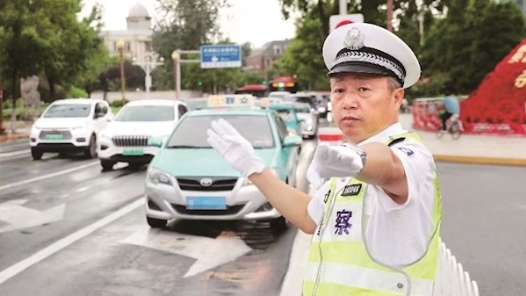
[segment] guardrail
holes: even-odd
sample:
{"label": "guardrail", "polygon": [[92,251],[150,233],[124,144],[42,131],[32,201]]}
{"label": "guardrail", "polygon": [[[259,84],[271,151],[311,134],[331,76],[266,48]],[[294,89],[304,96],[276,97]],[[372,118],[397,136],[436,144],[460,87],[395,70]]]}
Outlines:
{"label": "guardrail", "polygon": [[471,279],[469,273],[463,269],[462,264],[458,262],[451,252],[446,246],[444,242],[440,241],[440,252],[439,267],[433,296],[479,296],[479,292],[477,283]]}

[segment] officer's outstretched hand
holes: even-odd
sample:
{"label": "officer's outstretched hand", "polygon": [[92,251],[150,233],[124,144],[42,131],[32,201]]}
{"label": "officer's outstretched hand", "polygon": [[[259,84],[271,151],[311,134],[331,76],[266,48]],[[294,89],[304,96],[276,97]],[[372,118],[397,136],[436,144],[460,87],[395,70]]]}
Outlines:
{"label": "officer's outstretched hand", "polygon": [[307,171],[307,179],[313,186],[317,187],[321,186],[323,181],[330,179],[332,177],[351,177],[359,173],[363,168],[362,160],[358,151],[351,145],[346,144],[338,146],[330,145],[326,143],[319,143],[310,165]]}
{"label": "officer's outstretched hand", "polygon": [[261,173],[265,167],[263,160],[256,155],[253,147],[250,142],[240,135],[236,129],[224,119],[220,118],[219,120],[212,122],[211,127],[207,131],[208,137],[208,141],[213,148],[222,155],[222,156],[230,165],[241,173],[244,177],[248,177],[254,173]]}

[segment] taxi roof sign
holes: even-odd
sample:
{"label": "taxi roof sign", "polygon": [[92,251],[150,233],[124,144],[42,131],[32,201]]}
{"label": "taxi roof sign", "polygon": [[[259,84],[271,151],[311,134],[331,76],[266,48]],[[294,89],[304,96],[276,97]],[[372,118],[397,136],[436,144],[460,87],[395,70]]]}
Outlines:
{"label": "taxi roof sign", "polygon": [[239,95],[212,95],[208,97],[207,106],[211,108],[222,108],[229,107],[234,108],[245,107],[255,107],[255,101],[254,96],[245,94],[241,94]]}

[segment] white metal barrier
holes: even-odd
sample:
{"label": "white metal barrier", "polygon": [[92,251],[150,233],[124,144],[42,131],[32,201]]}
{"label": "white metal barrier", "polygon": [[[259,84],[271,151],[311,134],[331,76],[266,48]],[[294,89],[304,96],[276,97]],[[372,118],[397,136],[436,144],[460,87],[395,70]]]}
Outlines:
{"label": "white metal barrier", "polygon": [[477,283],[471,279],[468,272],[463,269],[462,264],[460,264],[452,254],[450,250],[446,247],[445,243],[441,241],[440,244],[440,252],[439,267],[433,296],[479,296],[479,292]]}

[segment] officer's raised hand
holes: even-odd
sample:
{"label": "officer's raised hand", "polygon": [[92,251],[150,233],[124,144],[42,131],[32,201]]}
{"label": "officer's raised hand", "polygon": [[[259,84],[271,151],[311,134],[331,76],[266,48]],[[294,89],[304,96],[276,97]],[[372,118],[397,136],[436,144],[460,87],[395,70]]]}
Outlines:
{"label": "officer's raised hand", "polygon": [[361,172],[364,166],[365,156],[365,152],[357,146],[347,144],[335,146],[324,143],[319,143],[310,166],[307,173],[307,177],[310,183],[317,187],[321,185],[322,180],[327,180],[333,177],[351,177]]}
{"label": "officer's raised hand", "polygon": [[261,173],[265,167],[263,160],[256,155],[250,142],[243,137],[235,128],[224,119],[220,118],[219,120],[212,122],[211,127],[207,132],[208,136],[208,141],[213,148],[220,153],[225,160],[234,168],[240,172],[245,178],[255,173]]}

